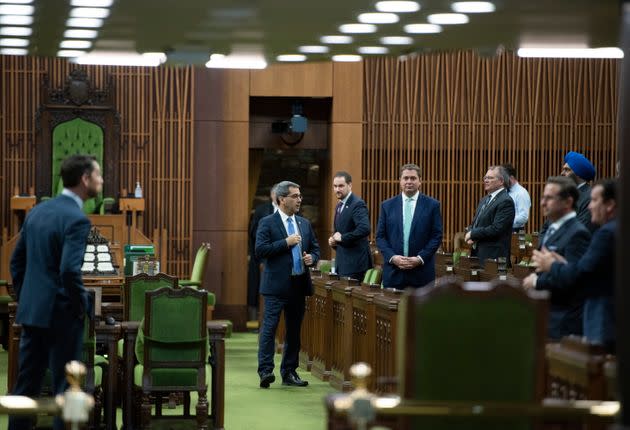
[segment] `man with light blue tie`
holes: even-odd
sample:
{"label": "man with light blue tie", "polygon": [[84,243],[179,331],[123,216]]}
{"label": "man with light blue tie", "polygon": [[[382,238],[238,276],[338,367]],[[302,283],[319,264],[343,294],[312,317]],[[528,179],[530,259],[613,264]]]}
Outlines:
{"label": "man with light blue tie", "polygon": [[258,371],[261,388],[267,388],[275,381],[274,368],[275,335],[281,313],[284,309],[286,332],[283,356],[280,371],[284,385],[304,387],[309,383],[301,379],[296,372],[300,347],[300,335],[305,306],[305,296],[312,295],[313,291],[310,275],[308,268],[316,264],[319,258],[319,246],[309,220],[296,215],[300,208],[302,200],[299,185],[288,181],[283,181],[276,185],[276,193],[279,206],[279,210],[261,220],[257,231],[255,251],[257,258],[263,261],[264,268],[260,291],[264,298],[264,312],[258,351]]}
{"label": "man with light blue tie", "polygon": [[400,185],[403,193],[383,202],[381,206],[376,236],[377,247],[384,256],[383,279],[383,285],[387,288],[403,289],[409,287],[422,287],[435,280],[435,265],[434,256],[442,241],[442,220],[439,201],[420,193],[421,177],[421,168],[415,164],[405,164],[400,171]]}

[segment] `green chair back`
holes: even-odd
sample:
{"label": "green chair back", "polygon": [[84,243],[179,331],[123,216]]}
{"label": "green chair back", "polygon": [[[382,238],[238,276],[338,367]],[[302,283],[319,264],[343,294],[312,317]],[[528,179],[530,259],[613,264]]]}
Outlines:
{"label": "green chair back", "polygon": [[319,266],[318,266],[321,273],[330,273],[331,267],[331,261],[327,260],[320,260],[319,262]]}
{"label": "green chair back", "polygon": [[206,244],[202,244],[197,251],[193,266],[190,281],[202,283],[208,256],[208,247]]}
{"label": "green chair back", "polygon": [[367,270],[362,281],[363,284],[367,284],[370,285],[372,280],[373,276],[372,276],[374,269],[371,269]]}
{"label": "green chair back", "polygon": [[381,283],[382,275],[382,269],[380,268],[373,268],[372,271],[371,276],[369,281],[370,285],[375,284],[377,285]]}
{"label": "green chair back", "polygon": [[[466,287],[451,279],[443,278],[434,287],[424,288],[405,295],[399,308],[398,367],[401,394],[404,398],[426,401],[532,402],[542,400],[544,389],[544,347],[546,332],[547,301],[536,296],[536,292],[529,295],[516,286],[505,284],[484,284],[485,289]],[[529,428],[529,423],[517,420],[496,422],[460,421],[456,419],[434,420],[420,419],[413,428],[423,427],[435,429],[457,428],[468,429]]]}
{"label": "green chair back", "polygon": [[[89,122],[79,118],[61,123],[54,128],[52,139],[52,196],[58,195],[63,188],[63,184],[60,174],[60,168],[63,161],[70,155],[85,154],[94,156],[99,165],[103,166],[103,152],[104,154],[103,141],[104,137],[102,128],[94,123]],[[90,199],[85,202],[83,206],[84,212],[88,214],[93,213],[102,206],[103,198],[101,193],[96,198]]]}
{"label": "green chair back", "polygon": [[177,278],[161,273],[154,275],[149,275],[144,273],[125,278],[123,301],[123,319],[126,321],[141,321],[145,314],[145,292],[154,290],[165,287],[178,288],[178,282]]}
{"label": "green chair back", "polygon": [[[182,387],[199,383],[206,384],[205,366],[209,351],[206,321],[207,294],[203,291],[187,288],[175,289],[167,288],[146,292],[146,314],[143,325],[143,350],[139,350],[137,341],[136,352],[140,363],[144,366],[144,372],[151,379],[155,377],[164,381],[171,381],[166,385],[177,385]],[[182,369],[196,369],[199,373],[188,373],[176,372]],[[155,379],[154,384],[159,383]],[[157,369],[161,370],[154,374]]]}

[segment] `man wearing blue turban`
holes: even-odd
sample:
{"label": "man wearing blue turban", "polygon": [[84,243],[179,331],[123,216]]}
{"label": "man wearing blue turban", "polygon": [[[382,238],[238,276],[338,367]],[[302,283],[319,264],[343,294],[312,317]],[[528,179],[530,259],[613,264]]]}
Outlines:
{"label": "man wearing blue turban", "polygon": [[596,172],[595,168],[591,162],[581,153],[571,151],[566,154],[564,160],[565,162],[562,168],[561,175],[572,179],[576,182],[580,195],[577,204],[576,212],[578,220],[580,221],[592,232],[596,230],[597,226],[591,222],[591,216],[588,207],[590,201],[591,187],[588,183],[594,179]]}

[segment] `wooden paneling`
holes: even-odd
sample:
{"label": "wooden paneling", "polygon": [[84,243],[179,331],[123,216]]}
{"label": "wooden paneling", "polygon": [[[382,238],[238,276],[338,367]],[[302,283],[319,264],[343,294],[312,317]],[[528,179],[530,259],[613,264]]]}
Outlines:
{"label": "wooden paneling", "polygon": [[263,70],[250,71],[251,82],[250,96],[275,96],[298,97],[331,97],[333,94],[333,67],[331,62],[316,62],[318,63],[298,64],[274,64]]}
{"label": "wooden paneling", "polygon": [[197,93],[195,111],[195,115],[198,120],[247,121],[249,118],[249,87],[250,79],[248,70],[229,70],[197,68],[195,72],[196,85],[202,90]]}
{"label": "wooden paneling", "polygon": [[452,236],[470,223],[476,206],[483,193],[481,180],[489,165],[510,162],[516,167],[521,184],[530,191],[532,207],[527,231],[537,231],[542,223],[539,201],[546,177],[560,173],[564,155],[571,150],[584,153],[596,166],[599,177],[613,176],[616,157],[617,77],[618,60],[520,59],[510,52],[495,58],[481,58],[470,52],[454,52],[419,56],[401,61],[389,58],[364,60],[363,192],[368,203],[374,234],[380,201],[399,193],[398,168],[407,161],[419,164],[423,170],[422,191],[441,201],[444,224],[444,248],[452,249]]}
{"label": "wooden paneling", "polygon": [[359,123],[362,121],[363,107],[363,66],[362,62],[344,63],[333,63],[333,106],[332,121],[336,123]]}
{"label": "wooden paneling", "polygon": [[[193,72],[192,67],[160,68],[83,66],[95,88],[104,89],[109,78],[113,78],[116,107],[120,115],[121,133],[120,148],[120,183],[117,187],[133,191],[136,181],[140,181],[147,203],[144,226],[145,235],[150,236],[154,229],[167,229],[169,236],[169,259],[166,272],[185,278],[190,274],[192,227],[192,188],[194,143],[193,134],[194,107]],[[48,75],[51,89],[62,88],[69,72],[78,66],[58,58],[0,56],[0,160],[0,225],[7,226],[9,221],[8,201],[14,186],[19,186],[23,190],[35,185],[35,116],[41,100],[40,89],[43,76]]]}

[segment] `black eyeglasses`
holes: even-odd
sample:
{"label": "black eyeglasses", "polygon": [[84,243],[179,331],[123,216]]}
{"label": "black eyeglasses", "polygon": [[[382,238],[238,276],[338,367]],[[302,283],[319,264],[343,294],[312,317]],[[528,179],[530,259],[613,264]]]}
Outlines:
{"label": "black eyeglasses", "polygon": [[294,194],[286,196],[287,197],[289,197],[295,199],[299,199],[299,200],[303,199],[303,196],[300,194]]}

